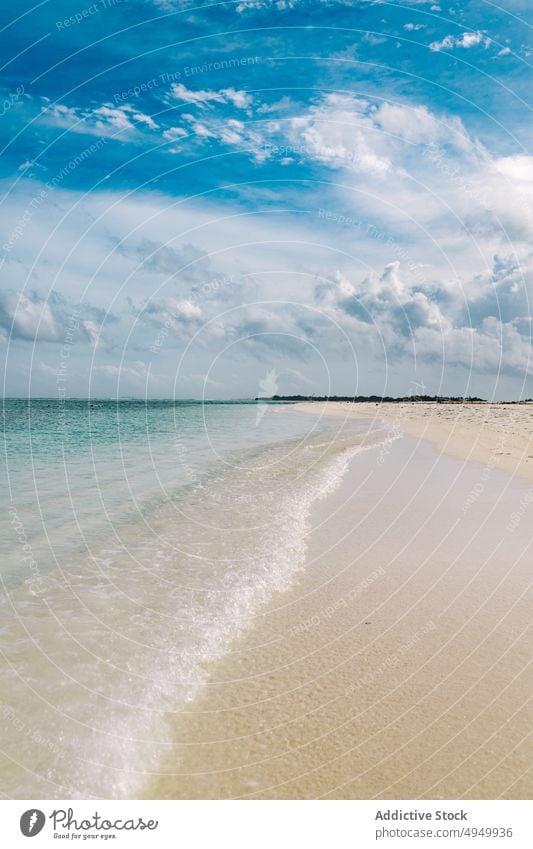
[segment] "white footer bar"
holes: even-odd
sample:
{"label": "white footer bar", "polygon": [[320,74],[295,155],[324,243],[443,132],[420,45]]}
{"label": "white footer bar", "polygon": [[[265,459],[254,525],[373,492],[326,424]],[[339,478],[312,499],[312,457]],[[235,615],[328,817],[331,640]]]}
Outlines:
{"label": "white footer bar", "polygon": [[492,847],[496,849],[533,849],[533,803],[525,801],[249,801],[16,801],[0,801],[0,823],[1,845],[7,847],[42,847],[67,845],[134,847],[184,847],[195,849],[335,849],[400,848],[418,849],[456,847]]}

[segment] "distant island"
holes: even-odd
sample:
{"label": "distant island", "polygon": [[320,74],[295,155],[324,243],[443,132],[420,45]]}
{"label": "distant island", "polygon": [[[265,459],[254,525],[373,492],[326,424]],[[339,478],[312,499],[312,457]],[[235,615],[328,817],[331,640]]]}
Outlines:
{"label": "distant island", "polygon": [[[486,399],[471,396],[467,397],[416,395],[397,397],[371,395],[369,396],[341,396],[289,395],[274,395],[268,398],[264,397],[256,397],[255,401],[307,402],[327,402],[374,403],[442,403],[468,404],[489,403]],[[533,403],[533,399],[526,399],[521,401],[503,401],[490,403],[511,404],[524,404]]]}

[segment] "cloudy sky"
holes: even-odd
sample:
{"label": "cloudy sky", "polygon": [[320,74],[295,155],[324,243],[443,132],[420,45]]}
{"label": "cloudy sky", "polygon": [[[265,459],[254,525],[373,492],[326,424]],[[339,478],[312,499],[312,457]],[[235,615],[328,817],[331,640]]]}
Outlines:
{"label": "cloudy sky", "polygon": [[0,330],[5,394],[239,398],[272,391],[283,393],[471,394],[500,398],[533,397],[530,299],[533,294],[533,172],[531,111],[532,9],[528,0],[506,0],[505,9],[494,3],[357,0],[236,0],[220,4],[176,0],[47,0],[34,4],[5,0],[0,16],[1,80]]}

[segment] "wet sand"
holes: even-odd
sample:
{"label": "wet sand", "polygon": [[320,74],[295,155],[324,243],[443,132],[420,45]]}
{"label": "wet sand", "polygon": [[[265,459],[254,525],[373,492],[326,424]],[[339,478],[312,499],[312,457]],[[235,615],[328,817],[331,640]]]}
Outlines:
{"label": "wet sand", "polygon": [[209,683],[187,712],[170,717],[174,742],[157,774],[147,778],[146,798],[530,798],[533,789],[531,732],[533,717],[531,702],[532,616],[530,528],[533,504],[527,484],[486,465],[463,462],[441,454],[426,442],[406,437],[356,456],[338,491],[314,507],[306,568],[290,591],[278,594],[262,608],[254,627],[233,645],[232,652],[209,668]]}

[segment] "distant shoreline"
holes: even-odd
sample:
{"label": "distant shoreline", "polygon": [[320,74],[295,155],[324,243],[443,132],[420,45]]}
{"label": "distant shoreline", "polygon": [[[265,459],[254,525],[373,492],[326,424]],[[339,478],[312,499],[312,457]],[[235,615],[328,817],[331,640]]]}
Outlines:
{"label": "distant shoreline", "polygon": [[495,404],[500,405],[533,404],[533,398],[520,400],[492,401],[476,397],[444,396],[429,396],[425,395],[396,397],[386,396],[336,396],[275,395],[268,398],[255,397],[256,401],[288,402],[305,403],[317,402],[344,403],[387,403],[405,404],[410,403],[469,404],[481,404],[486,405]]}
{"label": "distant shoreline", "polygon": [[1,402],[42,402],[63,404],[73,402],[95,404],[109,403],[164,404],[251,404],[260,402],[267,403],[300,403],[327,402],[367,404],[419,404],[436,403],[440,404],[503,405],[526,405],[533,404],[533,398],[517,400],[489,400],[475,397],[447,396],[401,396],[397,397],[372,395],[366,396],[352,396],[336,395],[332,396],[278,395],[267,397],[229,398],[218,399],[208,398],[176,398],[156,397],[150,398],[125,396],[121,397],[101,397],[95,396],[83,397],[74,395],[65,397],[53,396],[4,396]]}
{"label": "distant shoreline", "polygon": [[513,477],[519,477],[533,483],[533,428],[527,402],[444,403],[426,402],[377,402],[358,403],[356,409],[351,402],[337,402],[329,401],[319,406],[311,402],[295,403],[295,409],[309,413],[347,418],[351,417],[378,420],[407,435],[430,442],[439,453],[444,453],[461,460],[481,464],[489,475],[493,471],[502,471]]}

